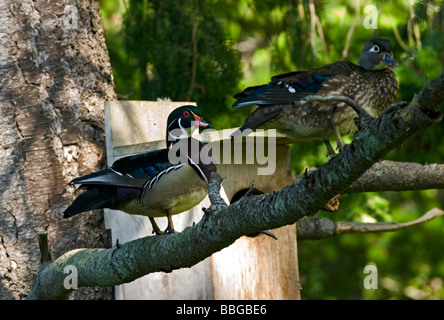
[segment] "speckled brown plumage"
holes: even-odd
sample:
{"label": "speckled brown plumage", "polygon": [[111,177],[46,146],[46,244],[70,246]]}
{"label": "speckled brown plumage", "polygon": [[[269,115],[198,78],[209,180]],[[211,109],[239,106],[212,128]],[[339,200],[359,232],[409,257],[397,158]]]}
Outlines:
{"label": "speckled brown plumage", "polygon": [[[342,102],[333,103],[317,102],[296,107],[291,103],[311,95],[341,95],[350,97],[363,107],[369,114],[375,117],[379,116],[386,107],[395,101],[398,91],[398,84],[393,71],[390,67],[398,65],[392,55],[392,46],[389,40],[382,39],[375,39],[366,43],[363,49],[359,60],[360,66],[346,61],[337,62],[314,70],[294,72],[275,76],[268,85],[251,87],[236,95],[237,100],[232,107],[238,107],[253,104],[261,106],[247,117],[238,133],[248,128],[260,128],[269,129],[273,128],[295,140],[310,140],[321,139],[327,142],[329,139],[336,138],[338,142],[338,147],[342,148],[341,136],[353,133],[356,129],[354,122],[356,114],[351,107]],[[329,153],[334,152],[328,142]]]}

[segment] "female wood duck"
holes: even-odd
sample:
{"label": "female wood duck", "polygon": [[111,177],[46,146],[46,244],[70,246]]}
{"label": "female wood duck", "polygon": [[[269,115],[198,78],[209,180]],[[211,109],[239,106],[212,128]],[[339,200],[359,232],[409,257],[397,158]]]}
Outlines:
{"label": "female wood duck", "polygon": [[301,141],[320,139],[325,141],[329,155],[335,155],[334,151],[330,144],[329,139],[336,138],[339,151],[343,149],[341,136],[351,134],[357,129],[354,123],[355,113],[352,108],[342,102],[333,103],[319,102],[304,105],[300,107],[292,106],[292,102],[300,100],[311,95],[340,95],[347,96],[357,102],[373,117],[379,116],[385,108],[395,101],[398,91],[398,84],[393,71],[390,67],[394,67],[398,65],[393,57],[391,41],[385,39],[372,39],[365,44],[358,61],[359,66],[347,61],[341,61],[310,71],[302,71],[287,73],[273,77],[269,84],[247,88],[233,97],[239,99],[233,104],[233,108],[256,104],[260,106],[245,119],[240,129],[232,135],[236,135],[249,128],[275,129],[290,138]]}
{"label": "female wood duck", "polygon": [[[80,189],[86,189],[86,191],[79,195],[65,211],[64,219],[85,211],[103,208],[117,209],[127,213],[148,216],[150,220],[156,235],[175,232],[171,216],[187,210],[200,203],[207,194],[210,175],[216,168],[210,156],[206,159],[201,159],[202,155],[209,155],[208,149],[201,151],[206,148],[201,142],[191,137],[191,130],[196,127],[207,128],[212,127],[203,120],[199,109],[195,106],[186,105],[173,110],[167,119],[167,148],[142,154],[122,158],[114,162],[112,166],[104,170],[71,180],[71,184],[81,184]],[[161,231],[155,222],[154,217],[161,217],[166,216],[168,220],[168,226],[165,231]]]}

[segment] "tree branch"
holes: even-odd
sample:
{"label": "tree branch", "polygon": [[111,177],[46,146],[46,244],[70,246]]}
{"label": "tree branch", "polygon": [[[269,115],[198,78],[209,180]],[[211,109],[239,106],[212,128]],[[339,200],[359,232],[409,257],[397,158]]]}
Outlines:
{"label": "tree branch", "polygon": [[444,188],[444,164],[437,164],[423,165],[415,163],[388,161],[383,161],[379,163],[376,163],[367,171],[344,192],[348,193],[386,191],[405,191],[416,190],[439,189]]}
{"label": "tree branch", "polygon": [[372,223],[342,222],[335,222],[327,218],[322,218],[320,219],[316,217],[298,220],[296,223],[297,227],[297,240],[314,240],[325,239],[336,235],[350,233],[367,233],[384,232],[397,231],[424,223],[441,216],[444,215],[444,211],[436,208],[429,211],[419,218],[413,221],[403,223],[391,222],[386,223],[382,222]]}
{"label": "tree branch", "polygon": [[[333,197],[344,192],[355,181],[376,162],[383,158],[388,152],[410,137],[431,125],[442,116],[435,111],[440,107],[444,91],[444,76],[436,81],[428,84],[409,105],[390,108],[377,119],[358,119],[357,124],[360,129],[355,135],[354,141],[341,152],[317,170],[309,173],[302,179],[276,193],[256,195],[241,199],[229,206],[223,204],[215,195],[213,190],[220,187],[219,179],[212,178],[210,184],[211,201],[215,201],[199,223],[177,234],[147,237],[128,242],[111,249],[79,249],[68,252],[49,265],[38,274],[29,294],[28,299],[44,299],[65,298],[72,289],[67,289],[63,286],[65,275],[63,271],[65,266],[72,265],[78,269],[78,286],[109,286],[128,282],[151,272],[162,271],[166,272],[183,267],[190,267],[229,245],[241,236],[279,227],[294,223],[303,217],[315,214]],[[441,99],[433,99],[434,95],[441,96]]]}
{"label": "tree branch", "polygon": [[[417,190],[440,189],[444,188],[444,164],[431,164],[423,165],[416,163],[389,161],[382,161],[376,163],[346,189],[343,194],[348,193],[368,192],[391,191],[406,191]],[[294,177],[294,182],[303,178],[303,174]]]}

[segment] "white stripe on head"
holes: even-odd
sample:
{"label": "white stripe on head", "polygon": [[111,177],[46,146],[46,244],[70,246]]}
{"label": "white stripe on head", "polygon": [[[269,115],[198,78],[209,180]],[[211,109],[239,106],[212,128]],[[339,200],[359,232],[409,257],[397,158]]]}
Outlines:
{"label": "white stripe on head", "polygon": [[[174,141],[182,139],[185,139],[191,136],[190,132],[188,132],[187,128],[184,128],[181,123],[181,118],[180,118],[178,119],[177,119],[179,127],[179,128],[171,130],[169,130],[169,125],[168,128],[168,134],[173,140]],[[178,132],[180,129],[180,135],[179,132]],[[172,124],[171,122],[170,126]]]}

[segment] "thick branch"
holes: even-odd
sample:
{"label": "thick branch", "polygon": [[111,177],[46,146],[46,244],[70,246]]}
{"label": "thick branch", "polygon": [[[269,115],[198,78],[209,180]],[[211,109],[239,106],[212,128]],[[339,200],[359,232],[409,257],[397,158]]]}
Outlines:
{"label": "thick branch", "polygon": [[423,165],[416,163],[399,162],[389,161],[383,161],[379,163],[376,163],[346,190],[346,193],[385,191],[399,191],[418,190],[437,189],[444,188],[444,164],[438,164]]}
{"label": "thick branch", "polygon": [[312,218],[302,219],[297,221],[297,240],[314,240],[325,239],[339,234],[354,233],[369,233],[382,232],[397,231],[424,223],[441,216],[444,215],[444,211],[434,208],[416,220],[404,223],[391,222],[385,223],[384,222],[372,223],[342,222],[335,222],[327,218]]}
{"label": "thick branch", "polygon": [[[442,100],[426,100],[432,104],[426,106],[431,109],[425,109],[420,93],[407,107],[391,108],[377,119],[359,119],[357,124],[360,129],[355,135],[354,141],[339,154],[315,171],[307,174],[303,179],[275,193],[251,196],[240,200],[228,206],[224,205],[216,199],[217,204],[210,208],[199,223],[179,233],[138,239],[111,249],[81,249],[68,252],[52,263],[39,274],[32,288],[28,298],[33,299],[45,299],[66,297],[70,290],[65,289],[63,285],[64,274],[62,269],[67,265],[74,265],[78,270],[78,286],[109,286],[131,281],[151,272],[172,270],[193,265],[229,245],[241,236],[294,223],[302,217],[316,213],[334,196],[342,193],[368,169],[391,150],[416,133],[430,126],[440,116],[435,112],[429,110],[437,110]],[[431,88],[426,88],[431,95],[439,91],[444,93],[444,77],[438,82],[434,82]],[[221,183],[212,179],[210,189],[214,188],[214,183]]]}
{"label": "thick branch", "polygon": [[441,74],[439,78],[430,81],[423,87],[419,93],[412,102],[414,105],[426,112],[429,110],[438,111],[442,105],[444,100],[444,92],[443,88],[444,78],[444,74]]}
{"label": "thick branch", "polygon": [[[433,164],[423,165],[415,163],[388,161],[382,161],[376,163],[369,169],[357,180],[344,191],[344,193],[372,192],[387,191],[406,191],[417,190],[440,189],[444,188],[444,164]],[[294,177],[294,182],[303,178],[303,174]]]}

